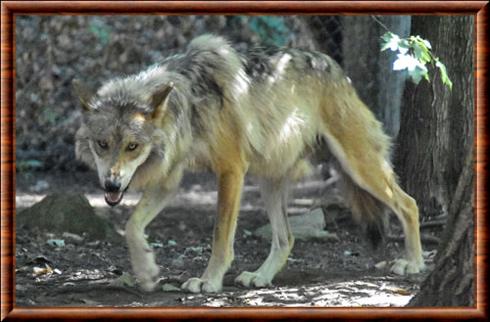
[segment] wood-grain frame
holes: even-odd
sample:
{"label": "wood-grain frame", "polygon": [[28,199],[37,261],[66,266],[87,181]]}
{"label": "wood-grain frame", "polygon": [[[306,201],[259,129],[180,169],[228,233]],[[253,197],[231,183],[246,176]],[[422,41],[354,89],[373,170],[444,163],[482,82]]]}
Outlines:
{"label": "wood-grain frame", "polygon": [[[486,187],[488,142],[486,134],[488,91],[488,1],[276,1],[172,1],[162,2],[142,1],[138,2],[56,1],[49,2],[35,1],[3,1],[1,5],[1,320],[52,319],[166,319],[238,318],[261,319],[316,319],[339,318],[353,319],[374,318],[404,318],[417,319],[424,318],[465,319],[472,318],[483,319],[487,317],[487,281],[485,276],[487,257],[487,208]],[[290,308],[196,308],[182,307],[160,308],[101,308],[69,307],[60,308],[46,307],[15,307],[15,250],[15,95],[14,90],[15,62],[15,14],[61,14],[65,15],[80,14],[283,14],[373,14],[431,14],[454,15],[463,14],[476,16],[476,64],[475,68],[476,84],[476,161],[475,168],[477,176],[476,191],[476,228],[477,306],[473,308]]]}

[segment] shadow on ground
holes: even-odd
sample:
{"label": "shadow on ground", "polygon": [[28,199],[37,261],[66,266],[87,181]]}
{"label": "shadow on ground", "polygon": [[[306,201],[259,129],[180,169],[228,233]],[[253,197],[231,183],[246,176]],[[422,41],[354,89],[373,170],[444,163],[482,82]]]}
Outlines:
{"label": "shadow on ground", "polygon": [[[242,270],[255,270],[267,256],[270,245],[269,241],[254,235],[255,231],[267,222],[257,188],[248,180],[244,193],[235,244],[235,260],[224,281],[223,293],[200,295],[185,293],[178,289],[183,282],[202,273],[211,253],[210,247],[216,197],[213,177],[205,176],[198,179],[186,178],[179,194],[169,207],[146,228],[148,240],[154,249],[160,270],[160,285],[154,293],[143,293],[133,283],[125,240],[90,240],[84,236],[48,232],[32,229],[18,228],[16,234],[16,306],[253,306],[404,306],[417,290],[424,276],[398,277],[373,267],[379,261],[396,257],[402,249],[398,243],[387,243],[382,251],[373,252],[361,237],[359,231],[342,212],[333,214],[325,228],[336,233],[339,241],[316,239],[296,242],[288,262],[271,287],[251,290],[234,285],[233,280]],[[84,192],[99,216],[108,220],[122,236],[125,223],[139,198],[134,194],[126,196],[123,205],[112,209],[105,205],[102,194],[89,178],[80,173],[72,175],[18,176],[16,202],[18,211],[42,199],[49,192]],[[323,187],[320,181],[307,181],[299,184],[295,187],[288,210],[290,217],[307,212]]]}

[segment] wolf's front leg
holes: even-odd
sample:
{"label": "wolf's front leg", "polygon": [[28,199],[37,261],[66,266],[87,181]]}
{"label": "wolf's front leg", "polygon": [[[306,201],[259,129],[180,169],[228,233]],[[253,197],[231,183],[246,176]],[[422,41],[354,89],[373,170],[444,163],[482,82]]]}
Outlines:
{"label": "wolf's front leg", "polygon": [[142,289],[146,291],[152,291],[156,285],[159,269],[155,262],[154,254],[151,248],[146,241],[144,237],[144,229],[158,214],[164,207],[170,198],[169,192],[162,189],[155,189],[144,193],[134,212],[126,225],[126,238],[129,250],[132,267],[134,273]]}
{"label": "wolf's front leg", "polygon": [[234,256],[233,247],[233,243],[240,203],[241,194],[245,171],[241,169],[237,168],[232,171],[228,171],[218,175],[218,182],[219,186],[218,197],[218,211],[215,223],[211,258],[204,273],[200,278],[191,278],[182,285],[182,288],[193,293],[208,292],[217,292],[221,291],[223,277],[231,264]]}

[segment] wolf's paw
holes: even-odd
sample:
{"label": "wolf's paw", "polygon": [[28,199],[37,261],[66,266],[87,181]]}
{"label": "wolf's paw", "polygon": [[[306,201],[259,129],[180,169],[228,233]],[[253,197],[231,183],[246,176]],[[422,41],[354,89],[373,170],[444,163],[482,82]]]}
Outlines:
{"label": "wolf's paw", "polygon": [[260,273],[244,271],[235,279],[235,283],[236,283],[240,284],[246,287],[261,287],[270,286],[271,284],[271,279],[267,278],[261,274]]}
{"label": "wolf's paw", "polygon": [[146,267],[135,270],[135,274],[139,284],[141,288],[145,291],[149,292],[153,291],[158,282],[158,278],[159,270],[158,266],[154,263],[147,263]]}
{"label": "wolf's paw", "polygon": [[423,261],[418,262],[410,261],[409,261],[405,259],[396,259],[391,267],[390,271],[398,275],[402,275],[415,274],[420,272],[424,270],[425,268]]}
{"label": "wolf's paw", "polygon": [[182,284],[181,288],[184,290],[194,293],[216,293],[221,291],[222,289],[222,284],[220,283],[214,282],[214,283],[210,280],[198,278],[191,278],[186,281],[186,282]]}

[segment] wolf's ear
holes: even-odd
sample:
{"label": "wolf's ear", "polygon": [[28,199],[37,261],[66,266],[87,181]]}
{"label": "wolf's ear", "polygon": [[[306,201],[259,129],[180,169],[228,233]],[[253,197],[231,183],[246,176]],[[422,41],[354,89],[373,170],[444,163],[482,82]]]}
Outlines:
{"label": "wolf's ear", "polygon": [[72,82],[72,88],[74,95],[78,97],[83,108],[87,111],[92,111],[93,107],[89,104],[91,100],[95,95],[93,94],[92,90],[88,89],[90,88],[84,84],[79,80],[75,78]]}
{"label": "wolf's ear", "polygon": [[153,110],[152,115],[152,120],[160,120],[165,113],[167,105],[169,95],[174,87],[174,82],[170,82],[162,86],[161,86],[152,94],[150,103]]}

